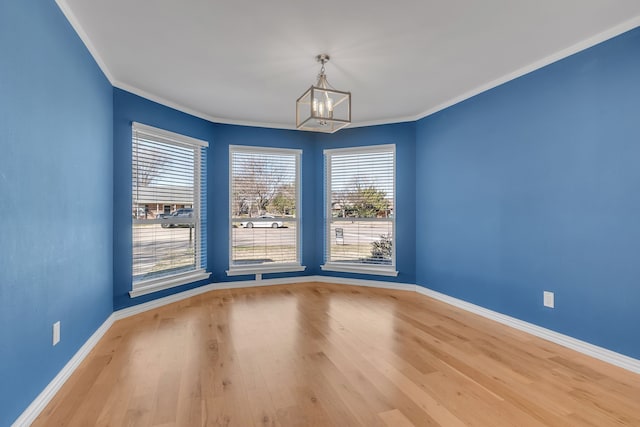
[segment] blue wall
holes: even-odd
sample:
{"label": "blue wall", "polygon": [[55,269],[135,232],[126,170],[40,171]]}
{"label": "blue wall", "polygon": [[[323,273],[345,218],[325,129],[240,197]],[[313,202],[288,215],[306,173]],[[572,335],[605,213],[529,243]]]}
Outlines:
{"label": "blue wall", "polygon": [[[0,418],[1,426],[10,425],[55,376],[81,346],[112,312],[112,89],[80,40],[52,0],[1,1],[0,8],[0,191],[4,214],[0,235]],[[52,323],[61,320],[61,343],[52,347]]]}
{"label": "blue wall", "polygon": [[[228,227],[229,201],[229,145],[239,145],[302,149],[302,264],[308,268],[302,273],[264,274],[264,279],[319,274],[410,283],[415,283],[415,160],[415,122],[345,130],[333,135],[319,135],[314,133],[211,123],[119,89],[114,89],[114,232],[113,297],[116,310],[187,290],[212,282],[222,282],[255,279],[254,275],[228,277],[225,272],[229,268]],[[208,248],[207,271],[212,273],[210,279],[130,299],[132,267],[131,218],[131,124],[134,121],[208,141],[210,145],[208,156],[208,231],[207,242]],[[397,266],[400,273],[398,277],[391,277],[321,272],[320,267],[324,262],[324,219],[323,212],[324,176],[323,149],[396,143],[398,168],[397,173],[397,214],[402,220],[397,223]]]}
{"label": "blue wall", "polygon": [[[640,261],[640,29],[637,29],[477,96],[418,122],[416,143],[417,179],[417,283],[459,298],[640,359],[640,309]],[[542,306],[542,290],[555,291],[556,308],[552,310]]]}
{"label": "blue wall", "polygon": [[[313,271],[316,248],[312,234],[304,232],[307,228],[312,229],[315,219],[315,199],[311,196],[315,183],[315,165],[307,150],[312,140],[312,134],[293,131],[218,124],[194,117],[119,89],[114,89],[114,200],[114,260],[113,271],[114,279],[113,294],[114,306],[116,310],[200,286],[214,281],[218,282],[254,279],[255,276],[238,276],[228,277],[225,272],[229,267],[228,241],[229,189],[229,145],[245,145],[303,149],[302,162],[303,199],[302,214],[305,225],[303,232],[303,264],[310,268],[303,275]],[[128,293],[131,289],[132,264],[131,207],[131,123],[134,121],[207,141],[209,142],[208,163],[208,207],[207,216],[208,230],[207,243],[208,249],[207,270],[213,274],[210,279],[131,299]],[[293,274],[269,274],[263,278],[281,277]]]}
{"label": "blue wall", "polygon": [[317,172],[317,180],[315,188],[315,196],[318,202],[319,217],[314,226],[317,256],[315,265],[318,266],[324,263],[325,226],[323,213],[324,177],[324,163],[323,150],[328,149],[387,144],[396,144],[396,242],[396,268],[399,273],[397,277],[332,272],[315,270],[316,274],[351,278],[408,283],[415,283],[416,276],[415,253],[416,248],[415,225],[416,203],[415,199],[416,189],[416,174],[415,149],[416,127],[415,122],[347,129],[342,130],[335,134],[317,134],[314,155]]}
{"label": "blue wall", "polygon": [[[113,211],[113,303],[116,310],[186,290],[209,283],[209,279],[131,299],[128,293],[131,289],[132,279],[132,192],[131,188],[132,138],[131,126],[134,121],[206,141],[212,146],[214,142],[214,123],[186,114],[119,89],[114,89],[113,104],[114,108],[113,119],[113,166],[114,174]],[[209,202],[208,220],[209,234],[212,230],[211,225],[214,218],[211,213],[213,203]],[[208,157],[208,171],[215,170],[214,157],[210,151]],[[208,265],[211,265],[214,251],[208,246]],[[214,186],[210,184],[207,190],[211,191]]]}

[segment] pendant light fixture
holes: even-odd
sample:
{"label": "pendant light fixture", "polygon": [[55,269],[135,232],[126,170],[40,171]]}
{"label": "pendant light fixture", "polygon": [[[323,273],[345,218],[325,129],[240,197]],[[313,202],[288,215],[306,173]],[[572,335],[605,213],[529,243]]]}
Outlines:
{"label": "pendant light fixture", "polygon": [[329,54],[321,54],[316,56],[316,60],[322,65],[318,77],[317,83],[309,88],[296,102],[296,129],[311,131],[331,133],[335,132],[351,123],[351,93],[342,91],[335,90],[328,82],[325,72],[325,65],[330,59]]}

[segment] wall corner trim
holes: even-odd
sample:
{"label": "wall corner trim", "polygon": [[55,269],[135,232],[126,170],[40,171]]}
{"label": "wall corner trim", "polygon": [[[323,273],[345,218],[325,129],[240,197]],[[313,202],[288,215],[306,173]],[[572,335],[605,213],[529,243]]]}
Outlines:
{"label": "wall corner trim", "polygon": [[114,314],[111,314],[80,348],[44,389],[32,402],[27,408],[13,423],[11,427],[27,427],[31,425],[64,384],[113,324],[115,320]]}
{"label": "wall corner trim", "polygon": [[640,360],[636,359],[554,331],[483,307],[443,294],[416,284],[416,292],[464,310],[522,331],[546,340],[560,345],[630,371],[640,374]]}
{"label": "wall corner trim", "polygon": [[482,93],[561,60],[618,36],[624,33],[632,30],[640,26],[640,16],[635,16],[611,28],[604,30],[599,33],[578,42],[572,45],[495,79],[486,83],[480,85],[460,95],[450,99],[432,108],[414,115],[412,120],[417,121],[471,98]]}

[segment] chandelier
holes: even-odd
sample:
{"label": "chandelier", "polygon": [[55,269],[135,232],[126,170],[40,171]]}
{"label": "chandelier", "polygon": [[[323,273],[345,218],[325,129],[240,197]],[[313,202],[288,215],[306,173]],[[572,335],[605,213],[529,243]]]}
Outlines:
{"label": "chandelier", "polygon": [[330,59],[329,54],[321,54],[316,56],[316,60],[321,63],[321,67],[316,84],[311,86],[296,102],[296,125],[297,129],[310,131],[333,133],[351,123],[351,93],[337,90],[332,87],[328,82],[325,72],[325,65]]}

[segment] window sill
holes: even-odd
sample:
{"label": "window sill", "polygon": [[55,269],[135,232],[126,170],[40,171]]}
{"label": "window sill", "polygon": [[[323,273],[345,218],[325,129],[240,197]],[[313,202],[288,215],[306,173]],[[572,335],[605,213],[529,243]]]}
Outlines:
{"label": "window sill", "polygon": [[306,270],[306,266],[294,265],[266,266],[254,265],[252,266],[234,267],[230,267],[226,272],[227,276],[250,275],[259,275],[273,273],[298,272]]}
{"label": "window sill", "polygon": [[395,270],[393,266],[386,266],[382,267],[376,266],[364,266],[349,264],[325,263],[327,264],[321,265],[321,270],[326,271],[341,272],[362,274],[377,275],[396,277],[398,276],[399,272]]}
{"label": "window sill", "polygon": [[135,286],[133,290],[129,292],[131,298],[137,297],[159,291],[191,283],[202,280],[205,280],[209,278],[211,274],[203,270],[197,270],[182,274],[139,282]]}

